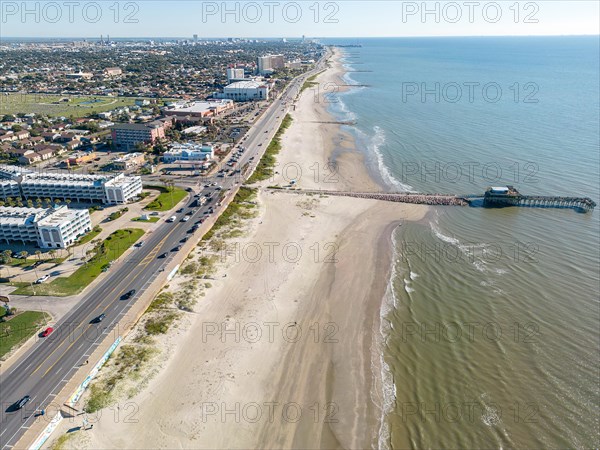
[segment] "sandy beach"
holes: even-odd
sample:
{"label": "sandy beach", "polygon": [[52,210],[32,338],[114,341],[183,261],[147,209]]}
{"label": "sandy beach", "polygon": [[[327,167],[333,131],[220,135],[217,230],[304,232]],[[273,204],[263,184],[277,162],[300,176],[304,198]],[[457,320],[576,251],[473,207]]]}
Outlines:
{"label": "sandy beach", "polygon": [[[83,448],[376,448],[381,414],[380,344],[373,340],[379,333],[381,304],[387,288],[392,257],[391,232],[404,221],[420,220],[427,211],[426,207],[340,197],[308,196],[258,189],[258,216],[246,221],[244,235],[227,240],[213,281],[192,311],[160,341],[162,352],[151,375],[136,395],[122,402],[136,405],[130,419],[104,413],[93,429],[79,434],[68,445]],[[306,89],[291,113],[293,123],[283,136],[276,175],[261,186],[288,185],[292,179],[302,188],[334,190],[379,190],[379,185],[369,177],[351,135],[342,131],[327,112],[327,103],[315,100],[314,90]],[[337,50],[327,71],[318,76],[317,82],[344,84]],[[169,288],[186,279],[178,275]]]}

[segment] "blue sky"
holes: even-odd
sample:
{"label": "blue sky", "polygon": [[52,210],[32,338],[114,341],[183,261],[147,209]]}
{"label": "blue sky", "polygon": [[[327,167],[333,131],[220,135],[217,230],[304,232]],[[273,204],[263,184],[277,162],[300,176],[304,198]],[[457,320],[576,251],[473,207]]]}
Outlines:
{"label": "blue sky", "polygon": [[589,1],[463,1],[301,1],[170,1],[68,1],[64,0],[27,2],[0,0],[0,37],[96,37],[109,34],[114,37],[190,37],[194,34],[204,37],[350,37],[507,35],[550,35],[599,34],[600,20],[599,1]]}

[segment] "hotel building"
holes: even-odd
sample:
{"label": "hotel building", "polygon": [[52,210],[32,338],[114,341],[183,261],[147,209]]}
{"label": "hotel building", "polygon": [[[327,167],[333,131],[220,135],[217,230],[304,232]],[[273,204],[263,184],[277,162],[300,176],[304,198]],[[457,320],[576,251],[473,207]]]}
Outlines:
{"label": "hotel building", "polygon": [[[142,182],[140,176],[125,176],[125,174],[111,175],[86,175],[36,172],[23,170],[15,170],[14,166],[0,165],[0,191],[4,198],[11,197],[19,197],[27,199],[45,198],[56,199],[68,199],[78,202],[82,201],[97,202],[107,204],[120,204],[127,203],[142,192]],[[14,189],[15,183],[18,187],[19,193]],[[12,195],[3,195],[6,193],[12,193]]]}
{"label": "hotel building", "polygon": [[76,242],[79,237],[92,230],[92,226],[89,214],[86,208],[81,210],[69,209],[66,205],[55,208],[36,208],[0,207],[0,240],[9,243],[20,242],[24,244],[34,244],[41,248],[66,248]]}

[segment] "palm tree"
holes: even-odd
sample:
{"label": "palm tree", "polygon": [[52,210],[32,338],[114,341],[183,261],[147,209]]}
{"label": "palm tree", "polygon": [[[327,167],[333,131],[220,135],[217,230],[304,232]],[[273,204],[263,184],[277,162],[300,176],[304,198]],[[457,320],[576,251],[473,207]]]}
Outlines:
{"label": "palm tree", "polygon": [[5,264],[9,264],[12,260],[12,251],[8,249],[2,252],[2,254]]}
{"label": "palm tree", "polygon": [[33,206],[33,200],[29,199],[27,201],[27,206],[30,208],[34,207]]}
{"label": "palm tree", "polygon": [[30,254],[26,251],[24,250],[20,252],[19,255],[22,259],[27,259],[27,258],[29,255]]}
{"label": "palm tree", "polygon": [[41,256],[42,252],[40,250],[36,250],[35,253],[36,257],[37,255],[38,261],[41,260]]}

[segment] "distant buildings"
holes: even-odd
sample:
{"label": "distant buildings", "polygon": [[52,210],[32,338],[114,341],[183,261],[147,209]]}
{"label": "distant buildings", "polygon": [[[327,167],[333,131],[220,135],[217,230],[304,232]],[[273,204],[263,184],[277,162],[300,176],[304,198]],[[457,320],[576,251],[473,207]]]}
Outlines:
{"label": "distant buildings", "polygon": [[78,80],[82,79],[89,80],[93,78],[93,73],[87,72],[77,72],[79,73],[74,73],[66,74],[65,76],[67,79]]}
{"label": "distant buildings", "polygon": [[207,117],[211,117],[216,116],[234,107],[232,100],[226,99],[220,100],[197,101],[187,102],[178,102],[167,104],[167,108],[163,111],[166,116],[178,116]]}
{"label": "distant buildings", "polygon": [[129,153],[124,155],[124,156],[113,161],[113,165],[114,169],[119,170],[128,170],[133,168],[137,168],[145,163],[145,155],[142,153]]}
{"label": "distant buildings", "polygon": [[24,244],[33,243],[42,248],[65,248],[74,243],[78,238],[91,230],[92,226],[88,210],[84,209],[80,210],[70,209],[66,206],[45,209],[43,208],[0,207],[0,240],[9,243],[20,242]]}
{"label": "distant buildings", "polygon": [[267,100],[269,97],[269,89],[268,85],[260,81],[250,80],[240,81],[228,85],[224,88],[222,93],[216,93],[212,96],[216,98],[224,98],[236,101]]}
{"label": "distant buildings", "polygon": [[122,69],[117,67],[112,67],[104,69],[103,74],[108,77],[117,76],[122,75]]}
{"label": "distant buildings", "polygon": [[15,166],[0,165],[0,192],[4,198],[10,197],[14,198],[19,197],[27,199],[68,199],[79,202],[81,201],[98,202],[106,204],[123,204],[135,198],[142,190],[141,178],[137,176],[130,177],[120,174],[115,176],[107,175],[88,175],[36,172]]}
{"label": "distant buildings", "polygon": [[67,162],[68,166],[74,166],[81,165],[94,160],[96,157],[96,153],[92,152],[86,153],[85,151],[80,153],[76,153],[68,157]]}
{"label": "distant buildings", "polygon": [[161,139],[165,137],[165,123],[161,121],[148,122],[150,123],[134,124],[125,123],[121,124],[115,124],[112,128],[112,140],[117,149],[125,151],[130,151],[140,144],[148,145],[154,144],[156,140]]}
{"label": "distant buildings", "polygon": [[171,147],[171,149],[163,154],[163,162],[168,163],[183,161],[196,161],[200,162],[204,161],[208,161],[214,158],[214,148],[210,145],[201,145],[190,143],[185,143],[183,144],[176,144]]}

